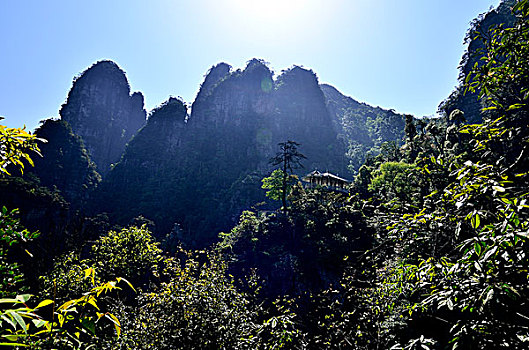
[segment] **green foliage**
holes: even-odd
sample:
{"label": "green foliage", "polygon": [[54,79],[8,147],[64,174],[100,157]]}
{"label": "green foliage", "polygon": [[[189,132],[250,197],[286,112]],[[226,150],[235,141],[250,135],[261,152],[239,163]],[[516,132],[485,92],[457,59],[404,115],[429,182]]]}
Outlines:
{"label": "green foliage", "polygon": [[381,147],[384,142],[394,142],[399,147],[402,140],[405,135],[404,131],[405,123],[405,117],[397,113],[393,110],[388,110],[378,107],[373,107],[344,96],[331,86],[323,84],[321,86],[326,98],[326,102],[327,106],[330,111],[338,130],[338,136],[344,143],[345,147],[345,151],[349,169],[352,173],[356,173],[363,164],[366,163],[369,157],[377,155],[381,151]]}
{"label": "green foliage", "polygon": [[338,281],[347,263],[354,261],[359,252],[368,247],[370,234],[358,200],[322,188],[304,189],[300,186],[294,186],[290,199],[291,203],[288,216],[264,213],[259,216],[252,212],[244,212],[240,219],[239,224],[228,233],[221,234],[223,241],[219,246],[231,261],[230,272],[241,279],[252,273],[253,269],[263,280],[263,295],[270,297],[287,294],[298,295],[306,291],[318,291],[329,286],[329,284]]}
{"label": "green foliage", "polygon": [[467,89],[466,78],[476,66],[485,64],[483,57],[487,55],[486,50],[487,42],[491,32],[495,30],[499,24],[506,28],[515,26],[516,17],[511,10],[517,1],[515,0],[505,0],[500,2],[498,7],[478,16],[471,22],[465,38],[465,44],[467,44],[467,48],[464,54],[459,67],[460,71],[459,79],[460,83],[452,94],[444,101],[440,104],[439,109],[440,114],[447,116],[451,114],[453,110],[458,109],[464,112],[466,120],[470,123],[481,123],[487,115],[487,111],[482,111],[483,105],[478,96],[479,91],[474,92]]}
{"label": "green foliage", "polygon": [[[91,280],[91,288],[80,297],[69,300],[63,304],[57,305],[54,300],[44,299],[35,307],[29,307],[27,303],[33,295],[27,294],[19,294],[28,287],[20,285],[24,278],[19,270],[19,266],[9,254],[14,252],[14,248],[17,244],[34,239],[38,234],[32,233],[21,227],[18,220],[14,218],[16,210],[10,212],[3,206],[0,216],[0,276],[2,280],[0,287],[0,345],[16,347],[32,347],[41,348],[45,347],[80,348],[95,335],[96,325],[101,318],[108,318],[112,323],[119,337],[121,330],[119,320],[111,313],[101,311],[97,303],[98,298],[105,293],[120,288],[115,285],[124,279],[118,277],[115,281],[99,284],[95,284],[95,270],[90,268],[83,271],[84,277]],[[27,151],[39,152],[36,142],[40,140],[21,129],[10,129],[0,125],[0,170],[9,175],[5,168],[11,165],[22,170],[24,166],[22,158],[34,165]],[[51,320],[47,320],[41,310],[52,305]],[[32,255],[26,250],[27,255]]]}
{"label": "green foliage", "polygon": [[[59,303],[64,302],[75,297],[75,296],[80,295],[92,287],[91,280],[83,278],[83,271],[89,269],[93,269],[93,261],[86,259],[81,259],[79,252],[68,252],[54,259],[53,268],[43,276],[40,276],[40,296],[47,298],[52,298]],[[95,282],[100,284],[102,281],[97,274]]]}
{"label": "green foliage", "polygon": [[[353,266],[335,292],[336,298],[324,298],[320,309],[328,308],[318,320],[320,324],[314,339],[315,343],[367,349],[381,348],[402,349],[424,348],[443,349],[470,349],[527,348],[529,319],[527,282],[528,278],[527,235],[529,215],[527,201],[527,119],[527,80],[529,1],[523,0],[513,6],[517,20],[511,27],[498,26],[477,35],[483,39],[483,64],[476,64],[467,81],[468,89],[479,95],[487,108],[484,123],[461,127],[462,113],[454,111],[449,117],[429,122],[408,120],[408,140],[404,149],[411,164],[383,163],[376,172],[372,164],[367,164],[361,183],[370,182],[375,209],[369,223],[377,229],[375,245],[364,255],[362,271]],[[387,208],[384,201],[393,196],[406,196],[408,183],[414,185],[417,196],[400,197],[401,206]],[[411,178],[398,177],[409,169],[414,169]],[[403,186],[396,190],[395,180]]]}
{"label": "green foliage", "polygon": [[[517,54],[527,49],[528,2],[524,0],[515,5],[519,21],[511,28],[496,27],[486,36],[484,65],[477,65],[467,83],[491,107],[483,124],[459,127],[456,114],[448,120],[453,126],[434,125],[420,129],[414,140],[420,140],[423,130],[431,135],[431,143],[417,143],[425,152],[432,152],[432,157],[419,159],[422,180],[417,184],[431,192],[419,202],[404,198],[406,212],[391,212],[372,218],[379,227],[375,248],[367,254],[371,263],[362,276],[370,282],[367,287],[359,289],[346,279],[341,294],[352,294],[352,303],[344,307],[330,325],[348,327],[350,335],[362,336],[354,339],[358,347],[372,348],[370,344],[387,348],[416,348],[421,347],[478,349],[527,348],[528,333],[527,282],[529,261],[526,254],[528,221],[527,200],[527,164],[523,161],[527,142],[526,77],[528,54]],[[457,140],[472,152],[455,154],[446,147],[451,128],[464,134]],[[396,178],[395,174],[384,177],[381,171],[371,182],[371,189],[381,188],[379,196],[393,191],[381,185]],[[344,322],[343,315],[356,314],[357,322],[349,326]],[[336,332],[329,332],[326,338],[335,336]]]}
{"label": "green foliage", "polygon": [[[262,179],[262,188],[267,190],[266,197],[276,201],[282,200],[284,193],[286,197],[291,193],[293,185],[298,181],[298,177],[295,175],[289,175],[285,176],[285,174],[282,169],[277,169],[272,172],[270,176]],[[286,187],[284,184],[285,178],[286,176]],[[283,193],[285,186],[287,192]]]}
{"label": "green foliage", "polygon": [[[289,192],[289,189],[292,185],[292,173],[294,169],[302,167],[301,160],[307,158],[298,151],[299,144],[296,142],[288,140],[289,141],[278,143],[279,149],[276,155],[269,161],[273,165],[281,165],[281,172],[272,173],[272,178],[269,182],[270,186],[276,186],[271,195],[279,195],[282,202],[283,212],[287,213],[287,196]],[[280,187],[276,187],[279,181]],[[280,179],[276,178],[281,175]]]}
{"label": "green foliage", "polygon": [[393,201],[397,200],[401,203],[405,202],[413,205],[418,203],[417,195],[418,183],[418,170],[413,164],[409,164],[402,162],[385,162],[380,165],[379,169],[373,172],[371,181],[368,187],[369,190],[378,194],[390,205],[399,205]]}
{"label": "green foliage", "polygon": [[134,226],[117,231],[110,231],[93,244],[92,249],[92,254],[93,260],[98,270],[102,274],[108,278],[115,278],[115,276],[126,276],[135,285],[140,286],[146,284],[152,274],[156,275],[157,265],[162,260],[159,243],[155,241],[148,229],[144,225],[139,228]]}
{"label": "green foliage", "polygon": [[24,165],[23,159],[33,166],[33,161],[30,154],[35,153],[40,156],[38,144],[37,143],[38,141],[43,142],[45,141],[25,131],[25,128],[8,128],[4,125],[0,125],[0,173],[9,175],[7,167],[13,165],[23,173]]}
{"label": "green foliage", "polygon": [[284,173],[292,173],[293,170],[297,168],[302,167],[301,160],[307,158],[298,151],[299,143],[289,140],[288,141],[279,143],[279,150],[276,155],[270,161],[272,165],[281,165],[282,169]]}
{"label": "green foliage", "polygon": [[[262,188],[269,191],[266,192],[266,196],[271,199],[277,201],[281,200],[282,196],[282,180],[284,176],[282,169],[277,169],[272,172],[270,176],[262,179]],[[290,185],[287,190],[291,189]]]}
{"label": "green foliage", "polygon": [[203,251],[194,253],[181,251],[182,260],[169,259],[164,263],[167,267],[164,273],[170,280],[151,292],[141,294],[138,299],[138,306],[124,323],[123,334],[115,346],[119,348],[152,349],[270,349],[294,346],[298,333],[292,328],[292,321],[287,312],[272,318],[266,318],[262,324],[259,320],[264,315],[260,306],[252,302],[252,298],[248,294],[238,291],[231,277],[226,275],[226,263],[216,255]]}
{"label": "green foliage", "polygon": [[[352,188],[359,193],[344,195],[321,188],[307,189],[295,183],[292,171],[303,157],[291,141],[281,144],[274,164],[282,166],[261,182],[270,199],[282,200],[285,213],[289,202],[288,214],[243,211],[239,223],[228,233],[220,234],[222,241],[213,252],[176,250],[175,256],[164,256],[146,226],[111,231],[97,239],[90,251],[80,249],[55,259],[53,268],[43,279],[42,302],[31,308],[17,266],[8,259],[15,242],[32,238],[4,208],[0,221],[1,238],[0,270],[3,279],[0,315],[2,342],[44,347],[96,347],[104,349],[237,349],[323,348],[388,349],[524,349],[529,341],[529,233],[529,166],[526,160],[529,149],[529,50],[529,0],[521,0],[512,5],[517,22],[475,34],[482,39],[483,59],[473,68],[464,88],[481,98],[486,108],[484,123],[462,126],[464,113],[456,109],[438,119],[424,120],[407,116],[400,132],[406,134],[406,144],[400,148],[398,139],[383,144],[379,138],[370,145],[380,153],[366,157]],[[182,184],[180,176],[169,183],[145,184],[148,204],[155,200],[149,189],[168,192],[166,201],[157,205],[170,205],[175,194],[192,190],[199,198],[217,183]],[[218,179],[228,174],[223,193],[236,194],[238,185],[258,188],[259,174],[241,175],[228,167],[221,168]],[[364,122],[349,117],[348,133],[358,124],[373,135],[392,134],[391,124],[385,127],[377,114],[363,116]],[[125,276],[139,286],[140,293],[116,299],[104,293],[118,289],[116,276]],[[203,151],[199,171],[209,171],[216,157],[227,149],[212,148],[215,152]],[[167,104],[152,121],[163,134],[165,124],[174,122]],[[304,74],[299,68],[280,80],[272,94],[296,82],[295,75]],[[156,167],[157,175],[170,169],[176,175],[175,168]],[[180,102],[171,101],[181,115],[184,107]],[[260,70],[262,62],[253,62],[248,68]],[[350,144],[349,152],[362,151]],[[180,210],[192,202],[178,203]],[[175,229],[177,238],[182,236],[182,230]],[[231,79],[223,79],[219,84],[228,84]],[[152,161],[150,153],[142,161]],[[139,201],[130,205],[148,205]]]}
{"label": "green foliage", "polygon": [[523,111],[528,112],[527,104],[529,100],[529,69],[527,65],[529,61],[529,48],[527,44],[529,40],[529,31],[527,1],[519,1],[513,10],[517,18],[515,26],[506,28],[502,25],[497,26],[487,33],[476,32],[474,37],[484,43],[481,60],[483,64],[475,64],[472,70],[466,79],[467,89],[473,92],[477,92],[480,99],[484,101],[487,111],[495,111],[497,115],[508,115],[511,123],[520,122],[519,117],[524,113],[517,113]]}
{"label": "green foliage", "polygon": [[182,268],[177,261],[167,263],[170,267],[171,280],[163,285],[155,292],[142,294],[139,299],[139,308],[125,331],[123,339],[126,343],[126,347],[139,349],[150,348],[151,342],[155,341],[158,349],[184,348],[186,343],[192,348],[234,348],[248,332],[251,326],[249,317],[246,313],[248,302],[235,288],[223,273],[225,267],[221,261],[210,261],[204,266],[200,261],[200,257],[187,259]]}
{"label": "green foliage", "polygon": [[81,272],[89,268],[94,269],[97,273],[96,283],[101,283],[106,280],[114,279],[119,276],[125,276],[135,286],[140,289],[148,286],[151,281],[159,279],[159,265],[162,260],[161,251],[159,246],[145,226],[139,227],[132,226],[118,231],[111,230],[94,242],[90,247],[91,255],[83,259],[79,251],[70,251],[58,257],[54,260],[53,268],[43,276],[40,277],[41,295],[61,301],[67,300],[81,293],[91,286],[88,280],[79,278]]}
{"label": "green foliage", "polygon": [[[29,231],[21,227],[19,220],[15,218],[17,210],[8,211],[5,206],[1,208],[0,215],[0,280],[2,281],[0,285],[0,298],[8,297],[12,297],[21,290],[24,278],[20,269],[20,264],[14,258],[12,254],[17,245],[23,244],[38,237],[38,233]],[[18,249],[19,253],[26,254],[31,254],[28,252],[23,253],[22,249]]]}
{"label": "green foliage", "polygon": [[[62,304],[56,304],[54,300],[47,299],[40,301],[36,307],[31,307],[27,305],[32,296],[28,294],[18,295],[14,298],[8,298],[0,299],[0,325],[3,329],[0,333],[0,345],[19,347],[46,348],[77,349],[90,347],[97,338],[97,330],[104,330],[105,326],[100,320],[105,319],[115,330],[118,338],[121,332],[121,324],[115,315],[109,312],[104,312],[98,305],[98,301],[105,293],[122,289],[116,285],[122,281],[133,287],[127,281],[121,278],[105,283],[95,284],[95,271],[89,268],[81,272],[83,278],[91,281],[92,287],[80,297],[69,300]],[[51,307],[52,319],[46,319],[47,311]]]}
{"label": "green foliage", "polygon": [[239,219],[239,223],[232,229],[230,233],[220,233],[219,236],[222,240],[219,244],[220,249],[233,249],[234,244],[244,235],[249,235],[248,237],[251,242],[255,242],[259,239],[253,235],[257,232],[261,221],[254,212],[250,211],[243,211]]}

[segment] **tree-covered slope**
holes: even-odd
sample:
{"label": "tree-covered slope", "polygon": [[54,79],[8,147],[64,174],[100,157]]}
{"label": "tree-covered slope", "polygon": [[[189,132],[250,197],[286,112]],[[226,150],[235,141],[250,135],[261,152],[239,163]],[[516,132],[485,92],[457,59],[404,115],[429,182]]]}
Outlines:
{"label": "tree-covered slope", "polygon": [[34,132],[37,137],[47,141],[41,143],[40,146],[42,156],[34,159],[34,167],[29,168],[26,173],[31,180],[36,177],[39,184],[52,190],[57,189],[65,199],[75,207],[81,207],[88,198],[89,193],[95,189],[101,179],[94,164],[90,159],[82,141],[80,137],[74,134],[69,124],[66,121],[49,119],[44,121],[40,127]]}
{"label": "tree-covered slope", "polygon": [[343,142],[346,148],[346,155],[348,162],[349,169],[355,173],[364,162],[369,154],[374,156],[380,152],[382,143],[387,142],[395,142],[396,146],[402,144],[404,137],[404,115],[396,113],[394,110],[388,110],[378,107],[374,107],[367,104],[359,102],[350,97],[344,95],[331,85],[326,84],[322,84],[321,88],[325,96],[326,104],[332,118],[334,126],[340,138]]}

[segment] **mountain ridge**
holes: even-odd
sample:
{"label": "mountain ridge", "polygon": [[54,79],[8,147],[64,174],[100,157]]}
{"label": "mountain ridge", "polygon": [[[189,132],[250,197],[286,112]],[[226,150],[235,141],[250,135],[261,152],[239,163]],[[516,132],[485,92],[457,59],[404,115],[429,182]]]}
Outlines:
{"label": "mountain ridge", "polygon": [[[184,242],[196,246],[204,246],[216,240],[218,232],[229,230],[237,220],[242,211],[260,203],[262,209],[273,210],[279,205],[267,199],[260,180],[269,175],[273,169],[269,161],[277,151],[277,144],[289,140],[301,143],[300,150],[307,158],[302,169],[297,170],[298,177],[315,169],[326,170],[351,179],[359,165],[359,152],[376,151],[384,140],[400,143],[403,137],[403,116],[355,101],[335,90],[334,100],[329,97],[329,85],[321,85],[314,71],[296,65],[275,76],[263,59],[251,59],[243,69],[235,69],[224,61],[212,66],[205,75],[199,91],[191,106],[180,99],[172,97],[148,113],[143,109],[143,94],[131,92],[125,72],[115,63],[107,60],[97,62],[75,78],[67,100],[61,109],[61,125],[72,130],[87,150],[72,164],[82,164],[88,156],[96,165],[102,180],[89,184],[90,190],[73,193],[68,186],[68,198],[82,198],[81,203],[90,215],[108,215],[112,224],[126,225],[139,215],[153,221],[160,237],[171,232]],[[54,148],[45,151],[44,157],[60,157],[60,145],[53,142]],[[395,133],[387,134],[382,122],[387,117],[392,119],[385,124],[395,123]],[[49,159],[62,167],[69,167],[61,161]],[[358,126],[363,127],[360,133],[351,132]],[[351,140],[360,134],[364,139]],[[71,174],[81,173],[72,168]],[[60,171],[58,166],[51,171]]]}

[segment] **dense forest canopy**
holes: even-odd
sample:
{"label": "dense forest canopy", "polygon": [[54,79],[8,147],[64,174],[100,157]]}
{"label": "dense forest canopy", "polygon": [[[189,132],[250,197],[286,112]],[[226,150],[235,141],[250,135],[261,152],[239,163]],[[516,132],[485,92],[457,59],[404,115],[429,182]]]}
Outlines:
{"label": "dense forest canopy", "polygon": [[[244,70],[233,71],[227,63],[214,66],[207,75],[191,111],[180,99],[172,98],[151,113],[146,123],[121,70],[107,61],[102,66],[117,76],[103,79],[106,89],[116,84],[125,93],[113,94],[95,108],[115,108],[111,125],[121,127],[126,109],[135,114],[133,129],[122,129],[116,147],[124,147],[119,160],[108,165],[113,153],[95,152],[90,123],[83,123],[83,135],[67,120],[46,120],[34,134],[0,125],[0,189],[3,208],[0,212],[0,345],[14,348],[71,349],[525,349],[529,343],[529,216],[528,211],[529,145],[529,0],[507,1],[471,23],[460,85],[441,106],[442,118],[420,119],[368,106],[349,99],[330,86],[320,86],[314,72],[295,66],[275,79],[262,60],[251,60]],[[304,184],[298,176],[320,165],[343,171],[353,180],[346,191]],[[88,87],[82,87],[82,76],[73,83],[72,107],[83,105],[83,94],[102,93],[92,66]],[[110,140],[118,129],[110,128],[98,137]],[[469,110],[468,95],[477,99]],[[238,144],[228,141],[236,135]]]}

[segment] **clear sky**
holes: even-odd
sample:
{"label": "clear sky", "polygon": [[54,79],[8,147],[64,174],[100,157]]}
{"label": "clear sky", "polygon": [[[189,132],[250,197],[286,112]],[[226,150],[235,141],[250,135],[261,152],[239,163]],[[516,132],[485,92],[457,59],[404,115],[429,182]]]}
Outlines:
{"label": "clear sky", "polygon": [[92,0],[88,1],[68,0],[0,0],[0,116],[7,118],[1,122],[12,127],[24,124],[33,130],[41,119],[57,116],[60,105],[64,102],[74,77],[100,59],[112,59],[126,72],[133,91],[143,91],[147,109],[152,109],[171,96],[181,96],[189,104],[194,100],[203,76],[212,65],[224,61],[240,69],[253,57],[264,59],[277,74],[295,64],[314,70],[322,83],[330,83],[347,95],[370,104],[420,116],[434,114],[440,101],[447,97],[457,82],[457,67],[464,49],[463,40],[470,21],[479,14],[498,4],[499,0],[201,0]]}

